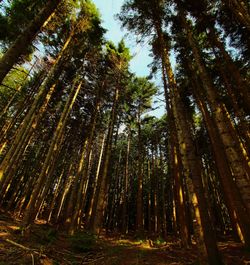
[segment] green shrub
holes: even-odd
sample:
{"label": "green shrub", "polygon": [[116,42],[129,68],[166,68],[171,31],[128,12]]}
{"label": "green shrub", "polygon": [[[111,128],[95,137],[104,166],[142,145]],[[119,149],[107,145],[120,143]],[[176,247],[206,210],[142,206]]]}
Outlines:
{"label": "green shrub", "polygon": [[78,252],[88,252],[94,249],[96,245],[97,241],[97,239],[95,235],[88,233],[84,232],[86,233],[79,233],[71,237],[70,238],[71,245],[72,249]]}

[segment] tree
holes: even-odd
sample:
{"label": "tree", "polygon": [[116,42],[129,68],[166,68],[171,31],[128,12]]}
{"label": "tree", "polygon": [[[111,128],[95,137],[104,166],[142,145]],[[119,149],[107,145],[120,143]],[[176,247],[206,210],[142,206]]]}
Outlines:
{"label": "tree", "polygon": [[[222,263],[219,255],[214,231],[210,221],[209,220],[209,215],[206,209],[206,201],[201,191],[203,186],[201,178],[201,170],[197,156],[193,147],[194,145],[191,136],[189,126],[186,121],[186,116],[184,113],[176,83],[171,66],[169,58],[169,51],[168,47],[164,42],[162,27],[164,12],[164,5],[162,1],[154,1],[145,3],[144,1],[135,1],[131,2],[126,2],[122,8],[123,14],[119,17],[123,21],[123,25],[132,30],[136,30],[144,34],[146,33],[150,25],[154,27],[155,32],[159,40],[160,52],[162,59],[163,68],[167,75],[170,88],[170,99],[173,110],[173,115],[176,122],[180,151],[183,157],[183,162],[185,173],[187,179],[190,196],[196,217],[196,230],[197,239],[199,242],[201,255],[200,258],[202,264],[220,264]],[[130,12],[130,17],[125,15],[125,14]],[[192,181],[189,179],[192,174]],[[133,17],[131,14],[133,11]]]}
{"label": "tree", "polygon": [[48,1],[47,5],[41,10],[33,20],[27,27],[24,32],[20,34],[12,45],[0,60],[0,84],[8,73],[11,69],[18,61],[21,55],[25,54],[27,49],[31,43],[38,33],[41,27],[44,25],[51,15],[55,10],[61,1],[60,0],[56,0],[54,1]]}
{"label": "tree", "polygon": [[101,230],[107,199],[106,197],[107,191],[107,186],[108,168],[109,166],[112,147],[112,143],[113,133],[114,127],[117,120],[118,111],[120,102],[120,95],[124,87],[122,87],[124,81],[123,81],[127,74],[128,68],[128,63],[131,57],[130,56],[128,48],[126,48],[124,42],[120,41],[117,48],[111,43],[107,43],[107,62],[111,69],[111,75],[117,78],[114,84],[113,98],[112,103],[109,120],[107,132],[106,143],[104,149],[103,159],[102,170],[99,180],[98,191],[96,200],[96,204],[92,218],[91,229],[94,233],[99,234]]}
{"label": "tree", "polygon": [[156,94],[157,88],[145,78],[135,78],[131,83],[128,93],[130,94],[132,98],[131,100],[132,110],[137,127],[138,133],[138,177],[137,200],[137,231],[139,235],[143,235],[143,195],[142,197],[143,189],[143,153],[144,153],[141,136],[141,121],[143,113],[150,109],[151,107],[152,96]]}

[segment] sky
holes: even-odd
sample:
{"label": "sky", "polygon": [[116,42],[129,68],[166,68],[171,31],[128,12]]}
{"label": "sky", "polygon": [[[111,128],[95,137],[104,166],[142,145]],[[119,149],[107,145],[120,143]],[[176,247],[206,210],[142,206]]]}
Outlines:
{"label": "sky", "polygon": [[[132,33],[125,37],[128,32],[124,29],[122,31],[120,22],[113,17],[120,12],[120,9],[124,0],[92,0],[100,11],[103,25],[106,30],[107,28],[106,39],[113,41],[116,45],[123,37],[126,44],[126,46],[130,48],[131,53],[133,57],[130,64],[130,70],[138,76],[145,76],[149,75],[150,71],[151,70],[147,67],[152,61],[149,55],[150,51],[150,47],[146,43],[142,44],[136,44],[135,37]],[[165,111],[164,106],[161,107],[154,111],[150,112],[150,115],[154,115],[158,117],[162,116]],[[155,80],[156,85],[160,85],[160,78]],[[163,105],[161,101],[162,97],[161,95],[160,100],[161,103],[157,103],[157,107],[159,105]]]}
{"label": "sky", "polygon": [[[103,23],[103,27],[107,29],[106,38],[113,41],[116,44],[123,38],[125,37],[126,31],[121,29],[120,22],[114,18],[115,14],[119,13],[121,6],[124,1],[122,0],[93,0],[99,10],[101,14]],[[134,57],[131,62],[131,68],[132,72],[136,72],[140,76],[144,76],[149,74],[149,70],[146,66],[151,62],[151,58],[148,56],[149,50],[149,46],[144,44],[142,48],[141,45],[136,45],[134,36],[131,34],[125,39],[126,45],[131,49],[131,53]]]}

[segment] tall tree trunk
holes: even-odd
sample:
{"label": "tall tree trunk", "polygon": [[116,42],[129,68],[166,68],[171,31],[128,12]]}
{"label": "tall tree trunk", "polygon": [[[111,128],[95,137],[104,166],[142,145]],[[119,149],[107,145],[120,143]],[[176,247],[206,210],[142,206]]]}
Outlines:
{"label": "tall tree trunk", "polygon": [[26,53],[27,49],[38,33],[40,29],[46,22],[57,7],[61,0],[49,0],[46,5],[35,17],[23,32],[20,34],[12,45],[0,60],[0,84],[11,69],[18,61],[21,55],[23,55]]}
{"label": "tall tree trunk", "polygon": [[199,246],[200,256],[200,260],[201,264],[208,264],[212,265],[217,264],[222,264],[222,262],[218,250],[216,242],[215,232],[212,226],[212,222],[211,222],[206,201],[204,195],[203,185],[201,177],[201,164],[194,149],[194,144],[191,137],[191,130],[187,128],[189,126],[186,122],[186,118],[183,112],[180,100],[177,89],[175,87],[173,92],[172,90],[174,116],[176,117],[177,131],[178,136],[180,144],[179,146],[183,161],[184,170],[188,187],[188,191],[191,199],[195,217],[196,221],[194,225],[196,233],[196,239]]}
{"label": "tall tree trunk", "polygon": [[[16,99],[17,95],[22,91],[25,84],[25,83],[30,75],[30,74],[34,68],[37,63],[38,59],[36,59],[27,73],[25,77],[22,81],[22,82],[18,87],[17,89],[8,101],[8,102],[1,112],[0,115],[0,123],[2,119],[6,114],[12,104]],[[42,70],[40,74],[43,72]]]}
{"label": "tall tree trunk", "polygon": [[161,28],[161,22],[155,20],[155,29],[159,39],[162,58],[162,63],[165,67],[170,89],[170,97],[173,109],[174,118],[176,123],[180,150],[182,156],[186,179],[195,216],[196,220],[195,226],[200,256],[199,259],[201,264],[208,265],[222,264],[221,257],[220,257],[216,241],[215,233],[211,223],[203,191],[203,186],[201,178],[201,165],[194,149],[194,144],[191,137],[191,132],[187,123],[186,117],[181,104],[181,100],[174,76],[172,70],[166,45],[163,44],[164,42],[163,34]]}
{"label": "tall tree trunk", "polygon": [[226,110],[225,105],[218,101],[218,97],[216,91],[206,70],[201,58],[200,52],[193,37],[192,33],[185,18],[184,12],[180,12],[180,16],[182,20],[182,24],[184,28],[187,35],[188,41],[193,53],[199,74],[200,74],[202,83],[207,95],[208,100],[214,117],[215,123],[218,129],[219,134],[225,148],[226,154],[235,178],[235,181],[238,187],[242,197],[242,199],[247,209],[250,215],[250,188],[249,175],[250,169],[247,163],[246,153],[239,152],[238,146],[240,145],[236,137],[235,138],[236,133],[230,121]]}
{"label": "tall tree trunk", "polygon": [[[164,175],[164,174],[162,171],[161,177],[161,181],[160,192],[162,208],[162,235],[165,240],[167,240],[167,220],[166,203],[165,193],[166,181]],[[160,162],[160,167],[162,170],[164,163],[163,158],[163,154],[162,145],[163,144],[159,143]]]}
{"label": "tall tree trunk", "polygon": [[88,211],[86,215],[87,215],[86,217],[87,229],[91,230],[93,226],[93,222],[96,210],[97,197],[96,194],[98,186],[100,172],[103,155],[105,146],[105,135],[104,132],[102,136],[102,140],[100,152],[98,161],[97,166],[95,177],[93,185],[93,190]]}
{"label": "tall tree trunk", "polygon": [[93,217],[93,221],[91,229],[95,234],[99,234],[101,230],[103,223],[104,211],[106,206],[107,196],[107,185],[108,169],[110,160],[112,145],[113,134],[114,126],[117,116],[117,111],[119,95],[119,90],[118,85],[115,90],[112,109],[108,127],[108,133],[106,141],[106,144],[103,157],[104,157],[103,165],[102,170],[100,177],[100,188],[98,192],[98,194],[96,194],[97,198],[97,203],[95,212],[95,216]]}
{"label": "tall tree trunk", "polygon": [[124,188],[122,196],[122,230],[123,234],[127,234],[128,230],[128,193],[129,175],[129,158],[130,154],[131,138],[131,129],[129,124],[128,126],[127,145],[125,168],[124,179]]}
{"label": "tall tree trunk", "polygon": [[184,200],[184,196],[181,178],[181,164],[179,151],[178,144],[178,140],[175,133],[177,131],[173,116],[173,111],[169,104],[169,95],[167,86],[166,74],[162,63],[162,77],[163,81],[167,112],[169,117],[168,122],[170,132],[169,133],[170,135],[168,143],[170,150],[169,155],[170,153],[170,158],[172,177],[174,181],[174,189],[176,189],[176,203],[179,219],[179,226],[182,245],[186,248],[191,243],[187,224],[187,220],[185,207]]}
{"label": "tall tree trunk", "polygon": [[[75,230],[76,230],[80,223],[84,201],[85,196],[84,195],[84,185],[87,179],[87,175],[90,155],[92,148],[94,138],[94,134],[99,111],[100,107],[100,95],[97,96],[97,97],[95,109],[93,114],[92,115],[90,123],[90,127],[89,129],[90,133],[87,140],[87,144],[86,148],[83,152],[82,158],[79,164],[79,165],[75,182],[75,189],[74,189],[77,195],[76,201],[70,226],[69,231],[70,234],[74,234]],[[80,180],[80,186],[79,183],[79,178]]]}
{"label": "tall tree trunk", "polygon": [[[202,95],[200,95],[198,89],[194,89],[194,94],[199,108],[203,116],[209,136],[210,140],[212,144],[213,153],[218,169],[220,180],[222,187],[225,201],[228,209],[231,222],[233,228],[235,232],[244,243],[249,247],[250,238],[249,217],[241,199],[240,194],[235,185],[231,171],[227,161],[225,152],[218,133],[204,101]],[[194,81],[193,86],[198,86],[198,81]]]}
{"label": "tall tree trunk", "polygon": [[250,20],[249,7],[249,3],[248,3],[243,0],[222,0],[222,1],[229,9],[234,15],[238,21],[250,31]]}
{"label": "tall tree trunk", "polygon": [[186,213],[185,206],[185,200],[182,182],[181,178],[180,163],[182,161],[179,161],[180,157],[178,154],[179,151],[177,146],[174,146],[174,151],[173,149],[175,167],[174,178],[174,187],[176,190],[176,202],[177,210],[178,214],[179,228],[182,244],[185,248],[189,246],[191,242],[189,240],[189,233],[187,223]]}
{"label": "tall tree trunk", "polygon": [[38,123],[45,111],[47,107],[50,100],[51,96],[57,84],[53,84],[44,101],[38,112],[34,112],[34,113],[26,125],[25,121],[17,133],[17,134],[13,143],[10,149],[6,155],[0,166],[0,170],[3,170],[4,175],[2,181],[1,180],[2,186],[0,192],[0,198],[3,199],[8,189],[10,182],[14,175],[16,169],[19,164],[21,159],[20,159],[28,145],[31,139],[33,133]]}
{"label": "tall tree trunk", "polygon": [[[10,118],[7,118],[4,122],[4,124],[0,131],[0,148],[5,145],[9,146],[10,140],[10,139],[16,136],[12,135],[17,132],[13,130],[15,126],[22,123],[23,115],[24,111],[27,111],[27,106],[30,106],[35,96],[34,96],[37,92],[37,91],[43,82],[45,78],[45,73],[43,70],[38,76],[38,77],[35,83],[31,88],[31,90],[26,96],[24,100],[20,102],[18,102],[18,106],[17,104],[15,111]],[[0,149],[0,154],[1,156],[2,152]],[[4,116],[3,119],[4,120]]]}
{"label": "tall tree trunk", "polygon": [[224,60],[225,70],[229,72],[233,79],[236,85],[234,87],[234,94],[236,93],[235,92],[241,96],[241,101],[242,99],[245,108],[249,113],[250,111],[250,100],[247,81],[242,78],[240,71],[233,61],[231,57],[226,50],[223,43],[221,41],[216,33],[215,29],[210,27],[208,30],[208,34],[207,34],[212,45],[213,45],[218,48],[223,59]]}
{"label": "tall tree trunk", "polygon": [[136,213],[136,229],[139,237],[143,235],[143,189],[143,153],[141,139],[141,119],[140,106],[139,108],[137,121],[138,125],[138,174],[137,196]]}
{"label": "tall tree trunk", "polygon": [[10,162],[14,159],[13,155],[17,150],[17,146],[21,146],[23,142],[22,141],[30,130],[36,117],[37,112],[41,109],[42,104],[47,101],[47,95],[49,95],[49,90],[53,87],[55,78],[58,78],[61,72],[61,68],[63,63],[67,62],[67,58],[69,53],[69,49],[70,49],[69,45],[72,39],[72,34],[70,34],[59,54],[56,60],[47,77],[42,84],[31,106],[24,119],[19,127],[15,137],[11,146],[0,165],[0,180],[1,184],[5,182],[6,171],[9,166]]}
{"label": "tall tree trunk", "polygon": [[[56,207],[56,208],[53,213],[53,220],[56,224],[57,223],[62,220],[61,219],[60,217],[65,204],[66,199],[70,191],[70,189],[72,185],[73,180],[73,176],[71,175],[72,167],[73,169],[76,163],[74,160],[71,160],[71,163],[69,167],[68,171],[66,175],[66,180],[64,184],[64,186],[58,200],[59,202]],[[74,155],[73,158],[75,158]]]}
{"label": "tall tree trunk", "polygon": [[40,209],[41,201],[37,201],[38,196],[41,191],[42,187],[46,180],[46,176],[48,173],[50,168],[55,161],[53,159],[58,150],[58,145],[60,141],[69,115],[78,94],[82,85],[81,81],[75,89],[75,84],[73,84],[71,91],[59,121],[51,142],[49,150],[37,181],[31,196],[25,212],[24,221],[24,225],[30,224],[34,219],[36,215],[38,210]]}
{"label": "tall tree trunk", "polygon": [[149,184],[147,203],[148,213],[147,211],[148,227],[148,232],[149,236],[152,236],[152,212],[151,207],[152,209],[152,204],[151,187],[151,164],[150,159],[148,159],[147,164],[147,180]]}

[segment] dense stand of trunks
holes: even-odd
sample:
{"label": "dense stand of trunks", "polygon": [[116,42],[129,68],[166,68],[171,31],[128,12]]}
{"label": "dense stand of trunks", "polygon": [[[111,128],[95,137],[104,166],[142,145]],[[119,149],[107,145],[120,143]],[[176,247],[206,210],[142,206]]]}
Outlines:
{"label": "dense stand of trunks", "polygon": [[[161,73],[165,100],[166,114],[159,119],[146,113],[151,109],[153,97],[157,92],[156,86],[146,78],[136,76],[129,71],[130,54],[123,41],[116,45],[103,39],[104,30],[101,26],[98,12],[90,1],[82,1],[78,7],[67,1],[48,1],[42,10],[36,14],[30,23],[23,23],[23,28],[0,59],[0,86],[3,97],[0,102],[1,113],[0,156],[0,207],[23,218],[23,225],[27,226],[40,218],[72,234],[83,229],[98,234],[105,228],[106,232],[127,234],[134,233],[139,237],[163,238],[167,241],[170,234],[179,237],[183,247],[189,247],[193,235],[197,243],[200,264],[223,264],[217,245],[218,237],[228,234],[250,248],[250,183],[249,152],[250,148],[249,119],[250,98],[249,93],[249,41],[248,37],[250,25],[249,7],[247,1],[200,1],[196,4],[191,1],[134,0],[124,2],[119,18],[124,26],[140,35],[142,39],[151,35],[153,69]],[[37,59],[17,90],[10,91],[9,83],[16,73],[13,68],[36,38],[50,55],[43,63]],[[57,10],[68,10],[70,3],[74,19],[67,12],[63,15]],[[172,62],[171,53],[175,50],[176,66]],[[229,51],[230,45],[235,48],[233,56]],[[40,29],[45,36],[38,35]]]}

